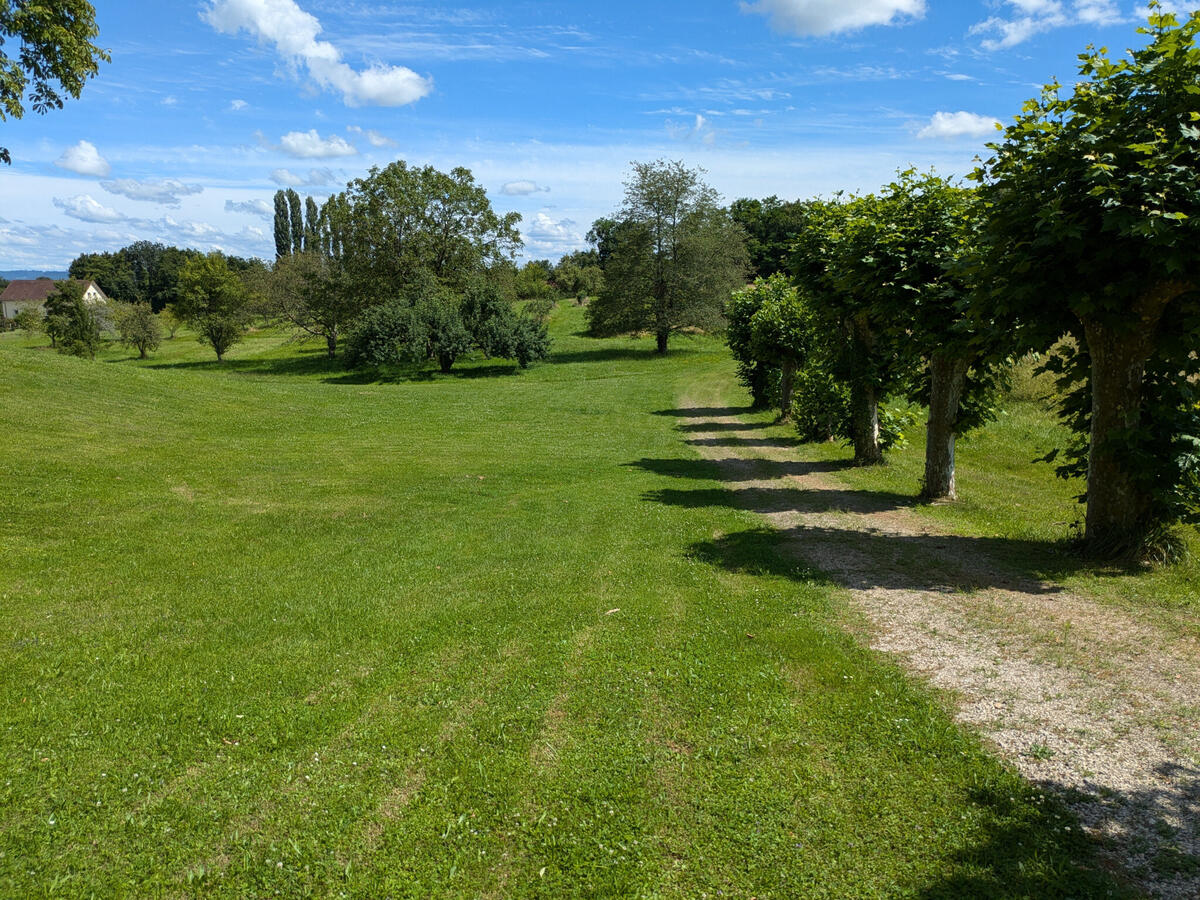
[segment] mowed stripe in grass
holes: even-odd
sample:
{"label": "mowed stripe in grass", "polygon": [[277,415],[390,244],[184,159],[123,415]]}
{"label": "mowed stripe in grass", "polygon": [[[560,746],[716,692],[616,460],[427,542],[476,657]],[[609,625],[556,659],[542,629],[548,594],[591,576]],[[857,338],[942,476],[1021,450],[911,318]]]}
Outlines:
{"label": "mowed stripe in grass", "polygon": [[804,570],[781,576],[771,540],[741,542],[747,558],[719,567],[688,549],[757,525],[737,510],[653,502],[669,479],[629,464],[644,458],[692,457],[668,412],[683,385],[700,378],[730,384],[728,360],[715,340],[683,338],[678,355],[654,359],[648,342],[581,339],[579,310],[556,312],[557,359],[520,375],[470,376],[497,366],[481,360],[456,377],[349,384],[337,370],[280,366],[302,350],[263,340],[264,353],[228,370],[181,352],[182,365],[85,362],[0,344],[0,428],[18,447],[0,459],[2,564],[0,893],[85,895],[616,896],[1104,896],[1117,889],[1088,865],[1089,851],[1067,819],[967,738],[924,691],[841,632],[837,592]]}

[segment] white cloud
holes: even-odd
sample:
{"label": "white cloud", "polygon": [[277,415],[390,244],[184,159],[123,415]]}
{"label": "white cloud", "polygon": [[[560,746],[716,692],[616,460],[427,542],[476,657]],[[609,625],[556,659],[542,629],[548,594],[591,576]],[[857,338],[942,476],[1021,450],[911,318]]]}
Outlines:
{"label": "white cloud", "polygon": [[527,196],[535,193],[544,192],[551,192],[549,187],[539,186],[536,181],[526,180],[519,180],[505,183],[500,189],[500,193],[507,196]]}
{"label": "white cloud", "polygon": [[106,191],[135,200],[151,202],[174,207],[180,206],[180,197],[201,193],[203,189],[200,185],[183,183],[174,179],[140,181],[133,179],[118,179],[101,182],[100,186]]}
{"label": "white cloud", "polygon": [[88,175],[102,177],[109,175],[111,171],[110,165],[99,153],[96,147],[88,141],[80,140],[77,144],[69,148],[55,161],[55,165],[81,175]]}
{"label": "white cloud", "polygon": [[370,105],[403,106],[414,102],[431,93],[432,81],[405,67],[376,64],[358,72],[342,61],[341,52],[330,42],[316,39],[323,28],[317,18],[301,9],[293,0],[215,0],[201,15],[202,19],[221,33],[235,34],[244,29],[263,42],[270,42],[290,63],[303,62],[313,80],[323,87],[340,92],[348,106]]}
{"label": "white cloud", "polygon": [[1074,0],[1069,4],[1063,0],[1004,0],[1014,13],[1011,17],[993,16],[971,27],[970,35],[992,35],[981,42],[986,50],[995,50],[1013,47],[1040,33],[1056,28],[1077,24],[1110,25],[1128,21],[1118,7],[1116,0]]}
{"label": "white cloud", "polygon": [[356,155],[358,151],[354,146],[339,136],[334,135],[323,139],[314,128],[306,132],[290,132],[282,136],[279,147],[284,153],[297,158],[330,158]]}
{"label": "white cloud", "polygon": [[710,123],[704,115],[697,113],[691,123],[681,123],[671,120],[666,121],[666,128],[669,135],[676,140],[687,140],[699,138],[706,144],[710,145],[714,143],[716,138],[716,132],[712,130]]}
{"label": "white cloud", "polygon": [[248,103],[241,99],[235,99],[230,102],[230,111],[240,111],[245,109],[248,107]]}
{"label": "white cloud", "polygon": [[286,187],[311,186],[324,186],[334,183],[337,179],[333,171],[327,168],[317,169],[311,169],[306,177],[284,168],[274,169],[270,177],[276,184]]}
{"label": "white cloud", "polygon": [[387,147],[394,147],[399,146],[397,142],[375,130],[369,129],[365,130],[358,126],[348,126],[346,131],[365,137],[372,147],[380,148]]}
{"label": "white cloud", "polygon": [[224,204],[225,212],[243,213],[261,216],[265,218],[273,217],[273,208],[265,200],[259,199],[244,201],[235,201],[227,199]]}
{"label": "white cloud", "polygon": [[85,222],[98,223],[111,223],[125,221],[126,217],[114,209],[105,207],[89,195],[84,194],[65,199],[56,197],[52,199],[53,204],[63,211],[65,215]]}
{"label": "white cloud", "polygon": [[554,219],[544,211],[540,211],[533,216],[528,225],[521,229],[526,245],[525,255],[540,256],[558,256],[582,246],[584,242],[584,236],[578,228],[575,221],[569,218]]}
{"label": "white cloud", "polygon": [[161,102],[161,104],[168,107],[177,105],[178,101],[176,97],[172,95],[167,95]]}
{"label": "white cloud", "polygon": [[741,2],[742,11],[768,16],[774,28],[804,35],[821,36],[861,29],[870,26],[898,24],[907,19],[919,19],[926,13],[926,0],[759,0],[753,3]]}
{"label": "white cloud", "polygon": [[919,130],[916,136],[921,139],[954,139],[966,137],[978,138],[994,135],[1000,122],[995,118],[963,111],[956,112],[937,112],[931,118],[928,124]]}

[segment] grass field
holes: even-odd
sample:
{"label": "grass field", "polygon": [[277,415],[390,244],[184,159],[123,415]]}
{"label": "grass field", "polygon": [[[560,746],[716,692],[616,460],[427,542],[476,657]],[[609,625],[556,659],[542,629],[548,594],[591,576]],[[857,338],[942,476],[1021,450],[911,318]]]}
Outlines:
{"label": "grass field", "polygon": [[[780,573],[777,560],[748,558],[723,566],[693,548],[758,526],[747,514],[725,507],[654,502],[671,480],[637,461],[694,457],[676,428],[676,398],[701,379],[740,406],[729,359],[715,339],[679,338],[666,360],[651,355],[652,341],[583,339],[579,309],[556,311],[554,359],[524,373],[479,360],[448,376],[378,381],[348,374],[269,332],[253,336],[218,367],[207,350],[182,337],[143,363],[114,348],[93,363],[28,348],[20,336],[0,338],[0,429],[11,441],[0,463],[0,591],[4,612],[0,646],[0,896],[992,897],[1122,896],[1070,819],[954,725],[940,700],[845,633],[842,597],[817,572]],[[905,462],[868,477],[908,477]]]}

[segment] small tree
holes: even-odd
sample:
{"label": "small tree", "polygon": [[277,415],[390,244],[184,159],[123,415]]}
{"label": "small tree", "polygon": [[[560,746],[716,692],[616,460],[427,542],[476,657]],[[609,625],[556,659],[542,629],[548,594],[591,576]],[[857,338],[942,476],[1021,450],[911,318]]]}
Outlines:
{"label": "small tree", "polygon": [[45,305],[46,311],[45,330],[60,353],[93,358],[100,347],[103,320],[97,309],[85,300],[83,283],[75,280],[57,281],[55,289],[47,298]]}
{"label": "small tree", "polygon": [[147,358],[148,352],[159,348],[162,338],[162,330],[159,319],[152,311],[148,303],[119,304],[114,309],[114,322],[124,346],[136,348],[141,359]]}
{"label": "small tree", "polygon": [[1029,103],[975,175],[987,208],[981,308],[1008,328],[1024,347],[1045,350],[1067,333],[1077,340],[1059,370],[1075,385],[1066,407],[1067,419],[1081,437],[1059,474],[1087,474],[1085,538],[1093,551],[1108,556],[1137,550],[1176,521],[1200,519],[1200,418],[1195,399],[1196,346],[1200,345],[1200,295],[1195,274],[1200,260],[1200,119],[1196,100],[1200,77],[1200,13],[1181,24],[1155,6],[1145,29],[1151,43],[1114,63],[1102,49],[1081,55],[1080,81],[1068,97],[1053,83]]}
{"label": "small tree", "polygon": [[242,281],[229,267],[224,255],[216,251],[190,260],[180,269],[178,311],[197,332],[199,341],[212,347],[220,363],[226,351],[243,337],[247,322],[248,293]]}
{"label": "small tree", "polygon": [[328,355],[331,359],[336,355],[339,339],[362,310],[361,298],[351,286],[348,278],[338,260],[326,257],[315,251],[293,255],[277,261],[273,271],[263,280],[267,311],[292,327],[298,337],[317,338],[325,342]]}
{"label": "small tree", "polygon": [[159,321],[162,328],[167,334],[167,339],[172,340],[175,338],[177,330],[182,326],[183,322],[176,312],[173,304],[168,304],[158,313]]}
{"label": "small tree", "polygon": [[14,318],[15,327],[24,331],[26,336],[31,338],[45,329],[45,323],[43,314],[39,309],[31,307],[22,307]]}

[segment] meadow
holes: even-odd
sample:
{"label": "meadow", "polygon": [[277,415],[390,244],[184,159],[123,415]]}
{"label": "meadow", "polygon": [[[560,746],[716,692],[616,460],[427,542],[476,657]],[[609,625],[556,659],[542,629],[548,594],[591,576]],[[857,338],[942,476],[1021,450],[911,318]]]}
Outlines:
{"label": "meadow", "polygon": [[[695,552],[698,546],[760,527],[749,513],[724,506],[656,503],[671,477],[638,464],[639,459],[695,459],[679,428],[678,398],[700,382],[738,413],[746,405],[720,338],[681,336],[661,359],[649,339],[586,339],[580,309],[560,304],[552,319],[552,359],[527,371],[480,359],[445,376],[350,374],[271,330],[254,333],[220,364],[184,333],[145,362],[111,346],[94,362],[56,355],[17,335],[0,336],[0,430],[11,438],[0,465],[0,592],[4,613],[0,647],[0,894],[7,896],[986,897],[1125,896],[1129,889],[1102,868],[1072,818],[953,723],[946,701],[854,638],[841,592],[816,570],[781,571],[766,542],[732,567]],[[1040,512],[988,520],[987,498],[1014,490],[1000,481],[961,507],[924,513],[1048,546]],[[917,446],[886,468],[847,479],[910,479]],[[963,449],[960,486],[968,487],[978,440]],[[832,444],[803,452],[847,455]],[[1160,576],[1177,587],[1188,571]]]}

